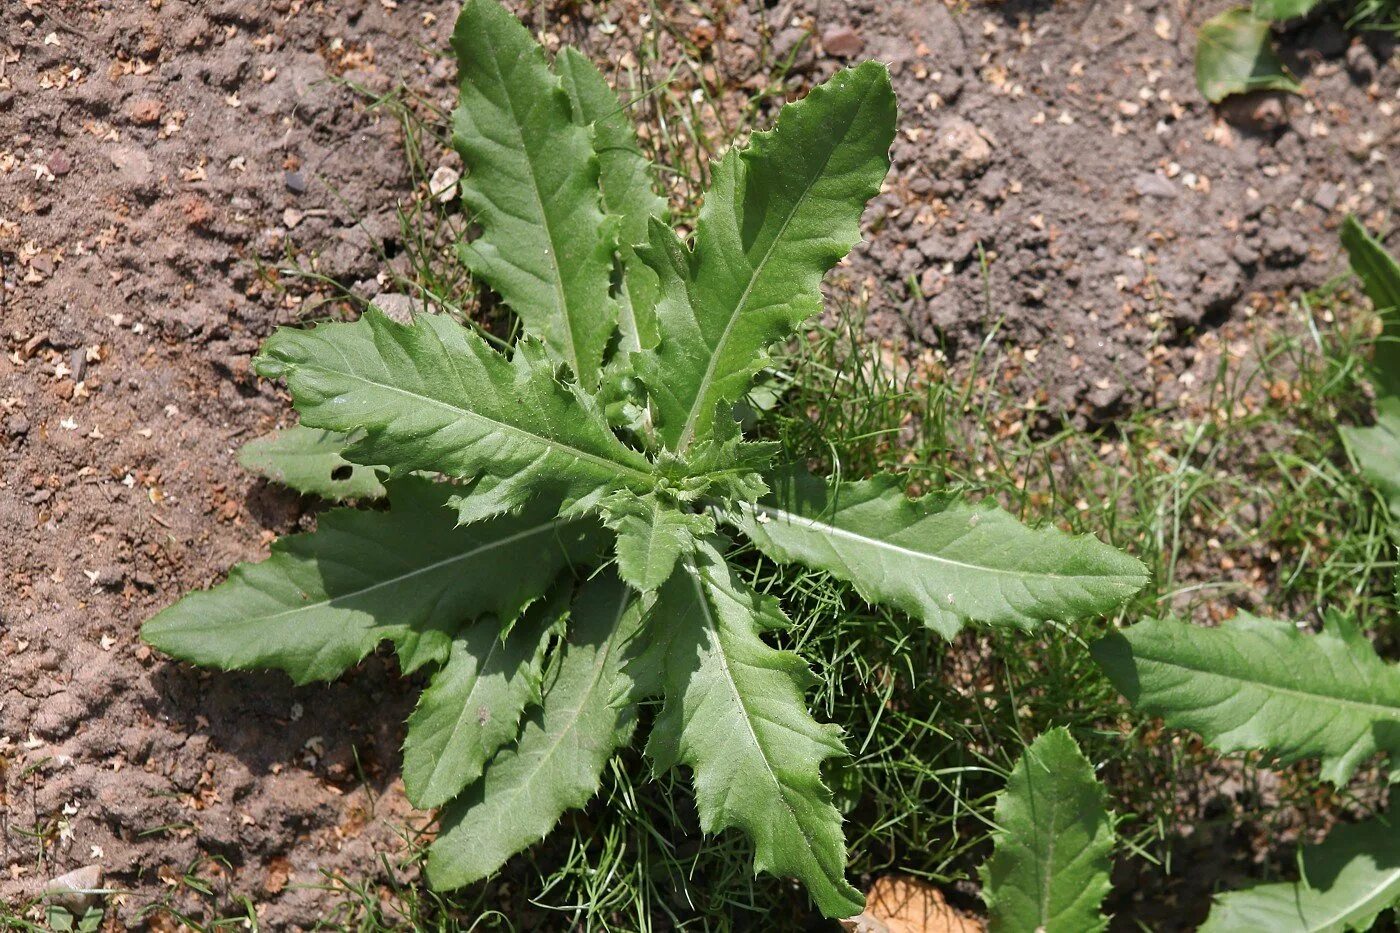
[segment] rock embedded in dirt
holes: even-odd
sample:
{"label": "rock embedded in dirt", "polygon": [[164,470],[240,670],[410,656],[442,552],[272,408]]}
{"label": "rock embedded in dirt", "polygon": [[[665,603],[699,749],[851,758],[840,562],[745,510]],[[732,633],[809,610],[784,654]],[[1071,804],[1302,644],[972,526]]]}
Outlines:
{"label": "rock embedded in dirt", "polygon": [[824,49],[828,55],[843,58],[853,58],[859,55],[865,49],[865,42],[858,32],[849,27],[836,27],[823,32],[821,40]]}
{"label": "rock embedded in dirt", "polygon": [[1266,264],[1275,268],[1283,268],[1296,265],[1302,262],[1307,256],[1307,243],[1295,230],[1276,228],[1269,231],[1264,237],[1262,254]]}
{"label": "rock embedded in dirt", "polygon": [[62,150],[55,150],[47,156],[46,166],[51,174],[57,177],[65,176],[72,171],[73,165],[71,158]]}
{"label": "rock embedded in dirt", "polygon": [[44,890],[44,896],[50,903],[63,909],[76,916],[82,915],[90,907],[94,905],[99,895],[93,892],[101,887],[104,873],[100,865],[90,864],[71,871],[50,880]]}
{"label": "rock embedded in dirt", "polygon": [[130,184],[143,184],[154,170],[153,162],[144,150],[137,146],[123,145],[109,151],[109,159],[120,175],[123,182]]}
{"label": "rock embedded in dirt", "polygon": [[307,184],[304,176],[298,171],[286,171],[283,177],[284,184],[287,190],[296,195],[304,194],[307,190]]}
{"label": "rock embedded in dirt", "polygon": [[411,324],[415,314],[429,313],[430,309],[425,302],[407,295],[395,293],[383,293],[374,297],[371,303],[377,308],[393,320],[401,324]]}
{"label": "rock embedded in dirt", "polygon": [[13,438],[18,438],[23,437],[28,434],[31,426],[29,419],[21,413],[14,413],[6,420],[6,431],[9,436]]}
{"label": "rock embedded in dirt", "polygon": [[129,102],[123,110],[126,119],[137,126],[149,126],[158,122],[163,111],[163,105],[160,100],[148,97],[142,97]]}
{"label": "rock embedded in dirt", "polygon": [[957,116],[951,116],[944,119],[938,129],[931,160],[929,167],[935,175],[947,175],[966,180],[980,175],[988,166],[992,158],[992,147],[979,128],[967,119]]}
{"label": "rock embedded in dirt", "polygon": [[1374,80],[1378,66],[1376,57],[1365,43],[1358,38],[1347,50],[1345,56],[1345,61],[1348,72],[1356,83],[1365,84]]}
{"label": "rock embedded in dirt", "polygon": [[1259,133],[1271,133],[1285,126],[1289,121],[1288,99],[1284,92],[1260,91],[1245,94],[1233,95],[1227,98],[1218,105],[1221,116],[1229,123],[1242,129]]}
{"label": "rock embedded in dirt", "polygon": [[1150,197],[1162,199],[1169,199],[1176,198],[1179,194],[1178,187],[1169,179],[1159,173],[1140,173],[1133,178],[1133,189],[1141,197]]}

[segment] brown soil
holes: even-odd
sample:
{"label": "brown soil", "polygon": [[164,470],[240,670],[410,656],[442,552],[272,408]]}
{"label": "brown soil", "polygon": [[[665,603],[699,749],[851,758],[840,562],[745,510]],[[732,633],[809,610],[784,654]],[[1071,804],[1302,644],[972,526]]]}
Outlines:
{"label": "brown soil", "polygon": [[[166,895],[196,913],[208,908],[177,879],[203,857],[202,875],[253,900],[267,929],[313,924],[329,904],[321,872],[374,877],[377,853],[401,852],[400,827],[427,818],[410,812],[398,786],[398,742],[415,689],[377,659],[334,685],[293,689],[284,677],[212,674],[163,660],[137,642],[138,624],[187,590],[216,582],[234,562],[262,557],[271,537],[309,524],[308,504],[241,471],[234,450],[288,416],[278,389],[249,375],[249,358],[274,326],[302,319],[310,283],[273,288],[258,270],[294,255],[331,279],[369,294],[398,249],[395,202],[412,194],[396,123],[334,78],[385,91],[397,80],[446,105],[455,70],[441,55],[455,10],[452,2],[160,0],[95,3],[13,0],[0,7],[0,464],[0,902],[21,903],[54,875],[98,863],[126,918]],[[1192,28],[1216,8],[1010,2],[949,10],[941,2],[759,2],[676,8],[674,26],[727,95],[754,88],[768,48],[792,49],[809,26],[819,39],[797,53],[793,91],[862,56],[892,62],[904,113],[890,184],[868,215],[872,238],[847,265],[844,280],[869,297],[872,334],[929,346],[964,360],[998,321],[1011,384],[1078,422],[1101,422],[1134,407],[1177,401],[1218,328],[1243,328],[1279,294],[1315,285],[1339,270],[1332,231],[1346,210],[1372,215],[1390,206],[1398,80],[1386,47],[1352,42],[1326,21],[1291,37],[1310,98],[1248,103],[1225,123],[1192,88]],[[516,4],[542,26],[614,63],[645,32],[635,2]]]}

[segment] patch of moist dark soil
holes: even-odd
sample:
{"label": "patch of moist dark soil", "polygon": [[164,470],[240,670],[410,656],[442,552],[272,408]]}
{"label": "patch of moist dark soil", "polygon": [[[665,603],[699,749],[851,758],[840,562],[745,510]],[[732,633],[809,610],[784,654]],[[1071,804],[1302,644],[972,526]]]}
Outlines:
{"label": "patch of moist dark soil", "polygon": [[[198,919],[215,910],[179,878],[202,857],[219,897],[248,895],[269,930],[311,925],[333,904],[321,872],[375,879],[378,853],[395,855],[409,811],[397,782],[399,730],[415,689],[377,659],[333,685],[293,689],[283,677],[201,673],[154,656],[136,640],[140,622],[187,591],[217,582],[234,562],[263,557],[273,536],[312,525],[307,503],[268,488],[235,465],[236,447],[287,419],[285,398],[249,373],[249,358],[272,328],[313,313],[304,282],[272,287],[261,272],[292,254],[334,280],[372,294],[398,231],[393,207],[410,192],[396,124],[338,81],[383,91],[399,80],[448,105],[455,68],[433,50],[446,48],[456,4],[375,0],[19,2],[0,3],[0,629],[0,901],[15,904],[75,867],[101,865],[123,917],[164,896]],[[939,3],[754,2],[674,5],[678,32],[711,70],[702,74],[732,96],[765,84],[759,45],[796,58],[793,92],[861,56],[891,61],[905,114],[889,185],[868,214],[871,237],[836,277],[870,299],[872,337],[945,348],[959,362],[996,326],[1015,388],[1085,422],[1188,392],[1216,329],[1244,328],[1281,293],[1317,283],[1337,269],[1332,228],[1346,210],[1375,214],[1390,204],[1396,72],[1376,54],[1329,46],[1307,77],[1311,98],[1286,102],[1288,121],[1268,131],[1221,122],[1191,87],[1192,26],[1216,10],[1098,4],[970,6],[953,13]],[[515,4],[532,22],[624,69],[646,24],[644,3]]]}

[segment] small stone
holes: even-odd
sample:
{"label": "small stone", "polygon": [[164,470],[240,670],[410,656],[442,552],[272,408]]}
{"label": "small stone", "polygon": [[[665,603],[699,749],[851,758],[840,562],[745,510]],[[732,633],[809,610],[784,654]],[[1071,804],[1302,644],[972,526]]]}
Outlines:
{"label": "small stone", "polygon": [[69,360],[69,367],[71,371],[71,377],[74,382],[80,382],[84,380],[88,363],[87,358],[86,349],[81,347],[71,352]]}
{"label": "small stone", "polygon": [[145,184],[155,169],[152,161],[145,151],[136,146],[120,146],[109,151],[109,158],[112,164],[117,170],[122,181],[130,186],[139,186]]}
{"label": "small stone", "polygon": [[303,175],[297,171],[288,171],[284,173],[284,184],[288,191],[294,194],[299,195],[305,193],[307,189],[307,183]]}
{"label": "small stone", "polygon": [[1287,99],[1282,92],[1258,91],[1230,96],[1219,104],[1220,112],[1226,121],[1241,128],[1258,132],[1272,132],[1286,125],[1289,119]]}
{"label": "small stone", "polygon": [[961,117],[953,116],[944,122],[935,137],[931,163],[934,173],[938,175],[947,174],[954,177],[967,179],[982,174],[992,159],[992,146],[976,125]]}
{"label": "small stone", "polygon": [[838,27],[825,31],[822,35],[822,45],[828,55],[843,58],[851,58],[857,56],[863,51],[865,43],[862,37],[854,30],[848,27]]}
{"label": "small stone", "polygon": [[371,304],[393,320],[401,324],[411,324],[415,314],[429,313],[429,309],[423,301],[410,296],[396,293],[384,293],[378,295],[372,300]]}
{"label": "small stone", "polygon": [[44,896],[52,904],[62,908],[76,916],[80,916],[96,903],[103,878],[103,872],[100,865],[92,864],[74,870],[52,879],[44,889]]}
{"label": "small stone", "polygon": [[145,126],[152,125],[158,122],[163,111],[163,103],[157,99],[151,98],[140,98],[129,103],[124,110],[125,115],[130,122],[139,126]]}
{"label": "small stone", "polygon": [[99,570],[93,580],[95,586],[105,589],[115,589],[120,587],[125,579],[125,573],[119,568],[110,566]]}
{"label": "small stone", "polygon": [[456,193],[458,183],[460,179],[460,173],[449,166],[444,165],[438,167],[433,173],[429,181],[429,194],[441,203],[450,203]]}
{"label": "small stone", "polygon": [[1346,50],[1345,61],[1347,69],[1354,81],[1361,84],[1368,84],[1374,79],[1377,69],[1377,61],[1375,56],[1364,42],[1357,40]]}
{"label": "small stone", "polygon": [[6,431],[9,436],[16,438],[25,436],[29,432],[31,425],[26,416],[20,413],[14,413],[6,420]]}
{"label": "small stone", "polygon": [[70,173],[73,167],[72,160],[66,153],[61,150],[54,150],[48,157],[46,163],[49,172],[55,176],[60,177],[64,176]]}
{"label": "small stone", "polygon": [[1177,197],[1179,193],[1177,186],[1170,180],[1160,173],[1140,173],[1133,178],[1133,190],[1141,197],[1151,197],[1165,199],[1172,199]]}
{"label": "small stone", "polygon": [[1325,182],[1319,186],[1312,198],[1313,203],[1325,211],[1332,211],[1340,200],[1340,192],[1336,185]]}

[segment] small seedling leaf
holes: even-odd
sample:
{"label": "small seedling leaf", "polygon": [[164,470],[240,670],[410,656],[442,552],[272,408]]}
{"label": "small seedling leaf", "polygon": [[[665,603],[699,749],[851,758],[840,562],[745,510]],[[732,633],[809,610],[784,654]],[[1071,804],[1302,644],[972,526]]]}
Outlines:
{"label": "small seedling leaf", "polygon": [[1066,728],[1055,728],[1036,739],[1017,762],[997,803],[994,853],[982,870],[983,896],[989,907],[991,931],[1062,933],[1086,933],[1103,930],[1108,924],[1099,907],[1110,889],[1110,856],[1115,843],[1114,816],[1106,809],[1106,792]]}

